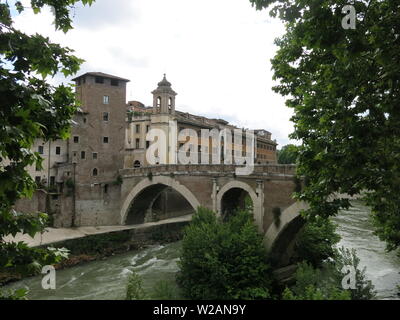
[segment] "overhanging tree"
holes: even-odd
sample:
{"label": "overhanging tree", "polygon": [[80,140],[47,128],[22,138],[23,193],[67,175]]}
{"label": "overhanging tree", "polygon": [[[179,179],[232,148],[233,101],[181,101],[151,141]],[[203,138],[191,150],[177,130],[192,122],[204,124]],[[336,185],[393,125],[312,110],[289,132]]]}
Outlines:
{"label": "overhanging tree", "polygon": [[[31,249],[24,243],[5,243],[3,237],[10,234],[14,235],[19,232],[33,236],[45,228],[47,216],[43,213],[38,218],[17,213],[11,208],[19,198],[31,196],[37,186],[25,169],[30,165],[41,167],[42,158],[31,149],[35,139],[40,138],[46,141],[53,139],[68,137],[72,117],[76,111],[75,97],[71,87],[62,85],[55,87],[46,82],[46,77],[53,76],[60,71],[66,76],[76,73],[82,61],[72,54],[73,50],[61,46],[38,34],[28,35],[14,28],[10,7],[8,1],[0,1],[0,272],[17,271],[21,273],[30,273],[43,264],[51,264],[58,261],[63,254],[55,250]],[[94,0],[32,0],[29,8],[23,6],[19,0],[14,3],[18,13],[32,9],[37,15],[44,6],[50,6],[54,15],[55,29],[65,32],[71,29],[70,8],[79,2],[90,5]]]}
{"label": "overhanging tree", "polygon": [[[400,246],[400,60],[400,0],[363,0],[359,1],[339,0],[249,0],[257,9],[270,8],[270,14],[284,21],[287,33],[275,41],[279,48],[272,62],[275,78],[280,83],[273,90],[287,97],[286,105],[293,109],[295,129],[291,137],[302,141],[298,158],[298,174],[307,176],[307,185],[296,197],[310,203],[310,209],[305,212],[306,216],[331,216],[350,205],[347,199],[332,199],[331,195],[336,192],[354,195],[366,192],[364,198],[371,208],[377,235],[388,243],[388,249],[394,249]],[[342,7],[352,3],[357,13],[356,29],[343,29],[342,24]]]}

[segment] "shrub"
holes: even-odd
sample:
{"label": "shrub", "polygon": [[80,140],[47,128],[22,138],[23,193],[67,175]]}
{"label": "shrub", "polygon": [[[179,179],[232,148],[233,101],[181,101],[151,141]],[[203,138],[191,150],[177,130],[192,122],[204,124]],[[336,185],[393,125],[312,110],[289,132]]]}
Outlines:
{"label": "shrub", "polygon": [[199,208],[190,225],[185,228],[181,256],[179,264],[180,271],[177,277],[178,283],[182,289],[184,296],[190,299],[264,299],[270,297],[269,291],[270,285],[269,267],[266,262],[265,250],[262,242],[262,238],[258,233],[250,214],[246,211],[240,211],[233,215],[224,223],[217,219],[216,214],[206,208]]}
{"label": "shrub", "polygon": [[357,257],[355,249],[350,250],[341,246],[337,251],[334,261],[339,280],[343,279],[344,275],[342,272],[342,267],[347,266],[354,268],[355,272],[355,280],[356,288],[351,291],[351,298],[354,300],[370,300],[376,298],[376,292],[374,291],[374,287],[371,281],[366,279],[365,270],[366,272],[366,267],[359,269],[359,265],[360,259]]}
{"label": "shrub", "polygon": [[306,262],[299,263],[299,265],[295,275],[296,284],[290,288],[286,288],[282,297],[283,300],[351,300],[351,293],[342,289],[341,284],[335,276],[334,269],[329,265],[324,266],[326,268],[316,269],[310,264]]}
{"label": "shrub", "polygon": [[[376,294],[374,291],[374,287],[370,281],[365,279],[365,269],[359,270],[359,259],[356,255],[356,251],[343,248],[336,250],[333,260],[325,261],[318,269],[314,267],[309,263],[305,262],[300,263],[295,275],[295,285],[290,288],[286,288],[283,294],[283,299],[290,300],[369,300],[375,298]],[[354,268],[356,289],[344,289],[342,283],[343,279],[347,275],[347,271],[342,271],[344,266],[348,266]]]}
{"label": "shrub", "polygon": [[160,280],[154,285],[153,290],[151,295],[151,299],[158,300],[177,300],[181,298],[179,293],[179,289],[174,282],[164,280]]}
{"label": "shrub", "polygon": [[136,273],[134,272],[129,276],[128,280],[127,289],[126,300],[143,300],[147,297],[142,287],[142,280],[140,276]]}
{"label": "shrub", "polygon": [[336,232],[336,225],[329,219],[321,217],[316,217],[315,219],[307,221],[302,230],[300,231],[296,241],[295,250],[297,257],[297,261],[302,261],[304,260],[310,263],[315,267],[320,266],[324,260],[334,257],[335,253],[334,245],[340,241],[340,237]]}

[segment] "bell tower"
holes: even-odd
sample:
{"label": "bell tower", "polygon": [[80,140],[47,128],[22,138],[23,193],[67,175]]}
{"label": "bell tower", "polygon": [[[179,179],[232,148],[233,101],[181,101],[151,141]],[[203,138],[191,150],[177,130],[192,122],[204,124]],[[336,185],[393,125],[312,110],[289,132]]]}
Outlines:
{"label": "bell tower", "polygon": [[153,112],[151,116],[151,128],[161,130],[164,134],[166,140],[163,144],[166,152],[165,156],[158,154],[159,161],[156,161],[160,164],[172,164],[176,163],[177,152],[177,139],[176,134],[177,122],[175,114],[175,98],[177,94],[171,87],[171,83],[166,78],[165,73],[163,79],[158,84],[158,88],[152,91],[153,97]]}
{"label": "bell tower", "polygon": [[164,74],[163,80],[158,83],[158,88],[152,91],[153,97],[153,114],[168,114],[175,115],[175,98],[177,94],[171,87],[171,83],[166,79],[166,75]]}

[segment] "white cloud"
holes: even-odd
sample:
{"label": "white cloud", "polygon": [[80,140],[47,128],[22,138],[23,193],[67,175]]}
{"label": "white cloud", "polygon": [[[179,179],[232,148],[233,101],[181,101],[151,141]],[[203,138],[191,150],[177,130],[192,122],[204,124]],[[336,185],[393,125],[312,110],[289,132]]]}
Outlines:
{"label": "white cloud", "polygon": [[86,60],[80,72],[99,71],[114,74],[131,80],[128,87],[128,100],[140,100],[147,105],[151,104],[152,98],[150,93],[161,79],[164,72],[178,94],[177,109],[207,116],[224,118],[241,127],[254,128],[264,128],[272,132],[280,145],[289,143],[288,135],[293,127],[289,120],[292,113],[284,104],[284,99],[272,91],[273,82],[270,61],[276,50],[273,40],[285,31],[280,22],[269,17],[268,11],[256,11],[247,0],[205,0],[201,1],[185,0],[98,0],[89,8],[77,8],[74,12],[74,29],[65,35],[61,32],[54,32],[51,10],[44,10],[43,14],[36,16],[28,11],[16,18],[16,26],[30,33],[37,32],[47,35],[54,41],[75,49],[77,55]]}

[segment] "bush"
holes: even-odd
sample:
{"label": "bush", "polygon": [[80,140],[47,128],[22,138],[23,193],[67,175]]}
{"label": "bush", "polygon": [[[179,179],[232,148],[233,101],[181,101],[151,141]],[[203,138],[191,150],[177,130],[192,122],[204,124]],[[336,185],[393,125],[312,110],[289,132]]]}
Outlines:
{"label": "bush", "polygon": [[346,275],[342,273],[342,267],[347,266],[354,268],[355,272],[355,280],[356,288],[351,291],[351,298],[354,300],[370,300],[376,298],[376,292],[374,291],[374,287],[371,281],[366,279],[365,273],[366,267],[359,269],[359,265],[360,259],[357,257],[355,249],[350,250],[343,247],[338,249],[336,254],[334,263],[336,267],[336,271],[339,276],[340,280]]}
{"label": "bush", "polygon": [[[343,248],[340,249],[335,251],[334,259],[330,261],[325,261],[318,269],[314,267],[309,263],[305,262],[300,263],[295,275],[295,285],[290,288],[286,288],[283,294],[283,299],[290,300],[369,300],[375,298],[376,294],[374,291],[374,287],[370,281],[365,279],[365,269],[359,270],[359,259],[356,255],[356,251]],[[347,275],[347,271],[342,271],[344,266],[350,267],[354,268],[355,274],[355,289],[344,289],[342,283],[343,279]]]}
{"label": "bush", "polygon": [[299,265],[295,275],[296,284],[290,288],[286,288],[282,297],[283,300],[351,300],[351,293],[341,288],[341,282],[338,282],[333,268],[329,265],[328,265],[321,269],[316,269],[310,264],[306,262],[299,263]]}
{"label": "bush", "polygon": [[181,256],[179,264],[180,270],[177,279],[184,296],[190,299],[264,299],[270,297],[269,289],[270,285],[269,267],[266,262],[266,256],[261,235],[259,235],[250,215],[247,211],[240,211],[233,215],[224,223],[217,219],[216,214],[206,208],[199,208],[190,225],[185,228]]}
{"label": "bush", "polygon": [[142,287],[142,280],[140,276],[136,273],[135,272],[130,275],[128,280],[127,289],[126,300],[143,300],[147,297]]}
{"label": "bush", "polygon": [[151,299],[156,300],[177,300],[181,298],[179,293],[179,289],[177,288],[176,283],[164,280],[162,280],[157,282],[153,288],[152,294],[151,295]]}
{"label": "bush", "polygon": [[22,289],[4,291],[0,289],[0,300],[28,300],[27,297],[28,292],[27,289],[21,288]]}
{"label": "bush", "polygon": [[297,238],[295,247],[296,257],[297,261],[306,261],[310,263],[315,267],[320,266],[324,260],[335,256],[335,250],[334,245],[340,241],[340,237],[336,232],[336,225],[329,219],[321,217],[316,217],[315,219],[308,221],[300,232]]}

